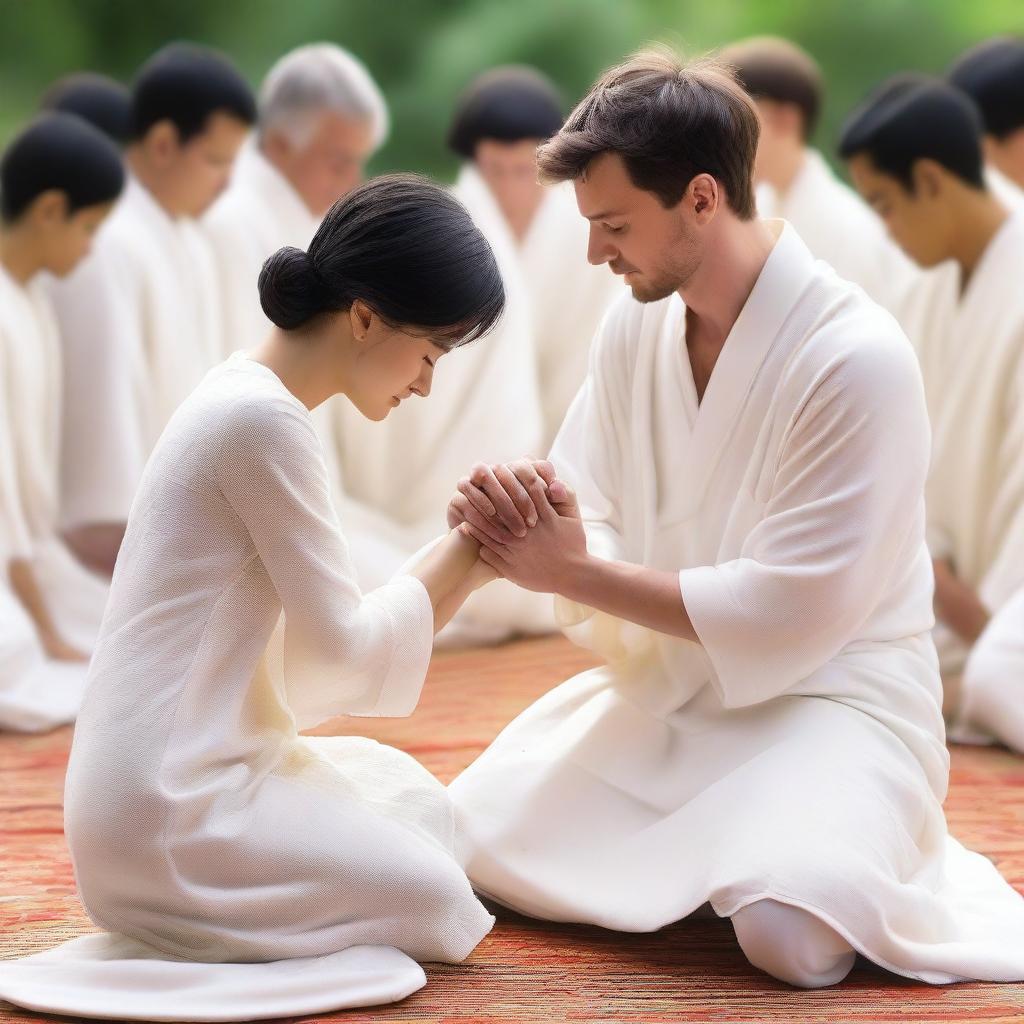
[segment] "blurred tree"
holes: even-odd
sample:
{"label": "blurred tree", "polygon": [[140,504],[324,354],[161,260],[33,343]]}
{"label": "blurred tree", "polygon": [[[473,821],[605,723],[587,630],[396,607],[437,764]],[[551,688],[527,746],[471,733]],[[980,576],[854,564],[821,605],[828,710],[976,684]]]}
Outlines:
{"label": "blurred tree", "polygon": [[373,170],[405,168],[450,178],[456,164],[443,143],[454,98],[474,75],[497,63],[533,63],[556,80],[570,106],[600,71],[646,41],[660,39],[696,55],[744,35],[768,33],[786,35],[812,51],[824,68],[830,90],[817,144],[830,154],[842,117],[884,75],[909,68],[940,73],[961,49],[991,34],[1024,31],[1023,0],[858,0],[716,0],[711,4],[689,0],[346,0],[146,0],[0,0],[0,140],[5,139],[34,111],[38,96],[54,78],[74,70],[95,69],[127,80],[149,53],[171,39],[188,39],[217,46],[233,57],[255,86],[275,58],[300,43],[328,39],[349,48],[365,61],[388,96],[393,118],[392,136],[373,162]]}

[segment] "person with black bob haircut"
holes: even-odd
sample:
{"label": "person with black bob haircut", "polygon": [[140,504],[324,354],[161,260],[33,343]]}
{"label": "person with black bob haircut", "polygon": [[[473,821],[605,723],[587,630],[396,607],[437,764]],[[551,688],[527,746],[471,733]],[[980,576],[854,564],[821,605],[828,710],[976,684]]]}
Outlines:
{"label": "person with black bob haircut", "polygon": [[1004,37],[986,40],[969,49],[950,68],[948,78],[951,83],[971,97],[981,112],[984,125],[984,150],[986,158],[986,175],[990,186],[1002,200],[1012,206],[1024,206],[1024,37]]}
{"label": "person with black bob haircut", "polygon": [[529,309],[523,329],[533,335],[543,420],[541,447],[547,450],[585,376],[590,344],[605,311],[622,289],[605,267],[591,266],[587,259],[587,226],[579,217],[572,186],[545,187],[538,180],[536,149],[560,129],[567,111],[556,85],[536,68],[514,65],[491,69],[471,81],[456,102],[447,137],[449,148],[464,160],[456,184],[457,193],[508,267],[505,278],[510,293],[523,292],[518,304]]}
{"label": "person with black bob haircut", "polygon": [[54,285],[53,295],[65,352],[64,406],[60,489],[63,521],[74,552],[95,571],[110,575],[145,460],[174,410],[223,353],[220,295],[213,255],[194,221],[225,187],[238,149],[255,118],[255,102],[248,84],[226,57],[212,49],[175,42],[158,51],[138,71],[131,86],[130,137],[124,156],[130,175],[125,194],[97,240],[96,251],[67,281]]}
{"label": "person with black bob haircut", "polygon": [[761,36],[741,40],[724,47],[717,56],[733,70],[757,106],[761,126],[754,168],[757,210],[763,218],[781,218],[792,224],[814,255],[830,264],[840,276],[862,286],[871,298],[889,308],[895,308],[914,275],[913,267],[886,235],[882,223],[849,186],[840,181],[813,142],[825,97],[825,82],[821,69],[810,53],[786,38]]}
{"label": "person with black bob haircut", "polygon": [[[444,786],[405,753],[362,738],[301,738],[297,732],[339,715],[406,716],[417,706],[435,635],[470,592],[496,576],[478,559],[478,545],[457,528],[385,586],[361,594],[329,492],[325,461],[309,412],[332,395],[343,395],[366,418],[379,422],[410,396],[429,396],[436,364],[451,350],[490,332],[503,311],[501,276],[487,242],[449,191],[413,175],[391,175],[361,185],[331,207],[307,250],[283,248],[265,262],[258,288],[273,329],[265,341],[217,366],[177,411],[151,458],[129,522],[69,767],[66,829],[82,900],[92,920],[114,933],[74,940],[55,951],[0,966],[0,995],[36,1006],[160,1020],[168,1005],[193,1020],[229,1005],[237,1019],[307,1013],[398,1000],[426,983],[417,961],[461,962],[493,926],[455,857],[453,812]],[[59,964],[59,991],[34,973],[40,963]],[[146,960],[147,984],[136,984],[131,961]]]}
{"label": "person with black bob haircut", "polygon": [[44,93],[39,104],[42,110],[61,111],[79,116],[100,130],[120,146],[126,144],[131,134],[131,95],[126,87],[108,76],[92,72],[78,72],[57,79]]}
{"label": "person with black bob haircut", "polygon": [[933,432],[933,453],[927,488],[928,531],[935,576],[935,631],[952,738],[996,737],[1024,750],[1024,731],[1009,712],[1019,693],[1001,680],[995,692],[978,693],[963,672],[975,649],[984,648],[990,624],[1024,584],[1024,337],[1024,211],[1012,212],[986,185],[982,154],[982,120],[973,102],[956,87],[924,76],[903,76],[883,84],[848,121],[839,148],[863,197],[880,213],[897,243],[922,267],[933,268],[911,293],[900,317],[920,356]]}
{"label": "person with black bob haircut", "polygon": [[52,113],[39,116],[12,140],[0,159],[0,554],[0,619],[4,624],[4,657],[0,661],[0,728],[40,731],[74,720],[84,689],[87,658],[94,644],[107,595],[107,583],[74,560],[60,536],[56,486],[59,471],[60,347],[44,282],[44,274],[67,275],[88,252],[93,236],[122,190],[124,174],[117,148],[95,128],[71,114]]}

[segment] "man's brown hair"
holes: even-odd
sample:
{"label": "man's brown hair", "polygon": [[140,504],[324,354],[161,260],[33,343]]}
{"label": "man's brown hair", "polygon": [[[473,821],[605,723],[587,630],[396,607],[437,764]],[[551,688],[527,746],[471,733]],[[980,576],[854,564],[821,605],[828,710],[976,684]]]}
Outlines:
{"label": "man's brown hair", "polygon": [[817,126],[824,89],[823,77],[820,68],[811,55],[791,41],[779,37],[764,36],[750,38],[727,46],[719,52],[718,58],[735,72],[739,81],[751,96],[794,105],[800,110],[803,121],[803,137],[805,142],[811,138]]}
{"label": "man's brown hair", "polygon": [[678,204],[692,179],[703,172],[714,177],[724,189],[727,205],[743,220],[755,216],[752,175],[760,125],[754,104],[726,68],[707,60],[684,64],[671,50],[658,48],[643,51],[603,75],[569,117],[558,133],[538,150],[538,164],[542,182],[551,183],[579,178],[593,158],[608,151],[619,154],[635,187],[654,193],[666,209]]}

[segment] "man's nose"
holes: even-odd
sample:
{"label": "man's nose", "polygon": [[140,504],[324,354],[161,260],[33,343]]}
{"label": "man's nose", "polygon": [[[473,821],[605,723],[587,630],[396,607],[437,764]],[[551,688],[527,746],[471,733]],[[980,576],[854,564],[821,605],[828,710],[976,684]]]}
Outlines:
{"label": "man's nose", "polygon": [[601,238],[600,233],[591,227],[588,242],[587,258],[589,263],[595,266],[608,263],[615,254],[613,249]]}

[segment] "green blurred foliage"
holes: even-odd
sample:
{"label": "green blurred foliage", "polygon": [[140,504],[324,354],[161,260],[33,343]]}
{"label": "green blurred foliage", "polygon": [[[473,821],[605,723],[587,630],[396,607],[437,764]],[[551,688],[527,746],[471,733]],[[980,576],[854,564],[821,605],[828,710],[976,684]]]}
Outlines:
{"label": "green blurred foliage", "polygon": [[127,81],[146,56],[168,40],[188,39],[221,48],[235,60],[255,86],[278,55],[301,43],[329,39],[350,49],[365,61],[388,97],[393,119],[392,136],[374,160],[373,171],[407,168],[449,179],[456,165],[443,140],[454,98],[475,74],[496,64],[513,62],[533,64],[556,80],[570,106],[601,70],[648,41],[659,39],[692,56],[750,34],[782,34],[805,46],[821,62],[830,88],[817,144],[830,155],[842,118],[875,83],[892,72],[909,69],[941,73],[963,48],[992,34],[1024,31],[1024,0],[566,0],[0,0],[0,139],[6,139],[34,109],[41,92],[56,76],[90,68]]}

